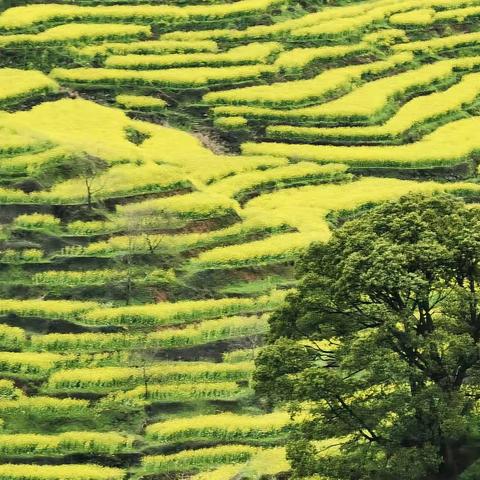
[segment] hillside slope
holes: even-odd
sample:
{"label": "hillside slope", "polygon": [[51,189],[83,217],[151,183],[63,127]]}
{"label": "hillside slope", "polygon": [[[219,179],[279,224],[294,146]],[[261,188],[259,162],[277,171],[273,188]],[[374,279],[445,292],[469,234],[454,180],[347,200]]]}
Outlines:
{"label": "hillside slope", "polygon": [[92,480],[189,478],[194,480],[284,478],[289,469],[283,446],[290,419],[284,411],[271,411],[255,398],[251,383],[255,355],[268,329],[268,317],[295,285],[293,262],[312,241],[325,241],[336,224],[357,211],[410,192],[451,192],[475,204],[480,196],[476,167],[480,145],[480,0],[392,0],[317,2],[286,0],[108,0],[3,1],[0,11],[0,479]]}

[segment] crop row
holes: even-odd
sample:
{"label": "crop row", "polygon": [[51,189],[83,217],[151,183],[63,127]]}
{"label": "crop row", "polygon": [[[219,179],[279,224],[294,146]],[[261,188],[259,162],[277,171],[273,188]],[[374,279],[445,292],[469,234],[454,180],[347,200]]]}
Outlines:
{"label": "crop row", "polygon": [[107,467],[91,464],[46,465],[14,464],[0,464],[0,480],[122,480],[126,473],[123,469]]}
{"label": "crop row", "polygon": [[374,6],[379,3],[383,3],[382,0],[376,0],[378,1],[346,6],[341,8],[329,8],[295,18],[291,18],[268,25],[254,25],[242,30],[230,29],[201,30],[179,31],[169,32],[162,35],[162,39],[169,40],[184,40],[188,41],[197,40],[215,39],[222,40],[237,40],[266,39],[288,37],[293,30],[323,22],[335,21],[339,18],[358,15],[363,13]]}
{"label": "crop row", "polygon": [[233,48],[227,51],[219,53],[202,53],[155,55],[135,54],[119,55],[113,55],[106,58],[105,66],[109,68],[113,68],[143,70],[168,68],[191,67],[242,65],[268,63],[269,59],[276,53],[282,49],[281,44],[274,42],[268,43],[254,43]]}
{"label": "crop row", "polygon": [[[272,474],[277,474],[289,470],[289,465],[285,458],[284,448],[274,448],[264,449],[243,445],[225,445],[214,447],[190,450],[168,455],[154,455],[143,457],[139,473],[144,474],[167,472],[202,472],[189,478],[196,480],[227,480],[241,473],[244,469],[256,478],[266,471]],[[88,464],[55,465],[1,464],[0,469],[0,479],[5,480],[118,480],[125,478],[125,472],[121,469]]]}
{"label": "crop row", "polygon": [[291,38],[293,36],[301,39],[316,40],[332,36],[337,37],[343,34],[352,36],[357,35],[368,29],[376,26],[397,13],[406,12],[413,9],[426,8],[435,8],[444,9],[474,5],[478,5],[478,0],[404,0],[400,1],[390,0],[377,0],[366,2],[358,2],[335,8],[325,8],[319,11],[304,15],[298,18],[284,20],[270,25],[255,25],[242,30],[228,29],[180,31],[166,33],[161,38],[172,40],[202,40],[209,39],[228,40],[275,39],[283,37]]}
{"label": "crop row", "polygon": [[10,68],[0,68],[0,104],[24,99],[38,95],[57,92],[59,87],[57,83],[39,71],[31,70],[22,70]]}
{"label": "crop row", "polygon": [[[365,203],[372,203],[395,198],[410,191],[441,191],[446,190],[460,193],[475,194],[477,187],[469,183],[446,185],[432,183],[420,183],[389,179],[375,179],[371,178],[344,185],[329,185],[313,187],[305,187],[292,191],[280,191],[262,196],[250,201],[242,213],[245,220],[262,218],[276,224],[286,224],[299,229],[303,233],[293,233],[278,235],[262,240],[247,242],[241,245],[218,247],[202,253],[193,262],[200,268],[214,268],[258,263],[264,261],[269,262],[295,258],[299,249],[306,247],[310,241],[323,241],[329,237],[329,229],[327,223],[317,220],[325,217],[328,211],[347,210],[355,209]],[[451,141],[447,148],[456,143]],[[406,148],[413,148],[407,144]],[[363,151],[370,150],[364,147]],[[342,147],[347,151],[348,147]],[[388,149],[383,150],[387,153]]]}
{"label": "crop row", "polygon": [[471,117],[446,124],[415,143],[396,146],[341,146],[292,144],[278,143],[247,143],[243,145],[243,151],[248,154],[272,155],[285,156],[296,160],[341,163],[357,167],[394,167],[413,168],[443,166],[451,166],[470,162],[480,146],[475,133],[480,125],[480,117]]}
{"label": "crop row", "polygon": [[469,33],[464,33],[433,38],[425,40],[412,41],[404,43],[400,43],[391,47],[393,51],[411,51],[417,53],[429,53],[443,51],[455,51],[455,49],[473,46],[478,46],[480,39],[480,32],[471,32]]}
{"label": "crop row", "polygon": [[196,322],[204,319],[273,310],[283,301],[284,296],[283,292],[276,292],[272,295],[256,298],[228,298],[213,300],[181,301],[181,302],[150,305],[120,307],[112,309],[101,308],[92,310],[83,315],[82,320],[85,324],[100,325],[129,325],[133,326],[150,325],[169,325]]}
{"label": "crop row", "polygon": [[397,99],[401,99],[414,93],[427,91],[439,83],[451,82],[451,78],[459,78],[455,72],[476,70],[480,67],[480,57],[467,57],[441,61],[402,73],[366,83],[353,91],[335,100],[323,104],[293,111],[291,119],[304,117],[319,121],[331,119],[336,122],[354,121],[371,122],[385,115],[384,111],[388,111],[391,104]]}
{"label": "crop row", "polygon": [[[208,469],[193,476],[190,480],[231,480],[239,476],[246,476],[252,479],[257,479],[264,475],[275,475],[290,471],[291,466],[286,457],[286,452],[284,447],[276,447],[274,448],[265,448],[259,449],[258,453],[252,456],[250,460],[243,464],[235,464],[223,465],[213,470]],[[321,480],[318,477],[316,480]],[[314,480],[313,478],[307,480]]]}
{"label": "crop row", "polygon": [[31,418],[53,419],[59,417],[67,418],[71,419],[76,418],[81,418],[89,414],[89,402],[85,400],[69,399],[71,398],[60,399],[41,396],[34,397],[23,397],[16,399],[0,399],[0,414],[4,420],[10,419],[13,424],[13,429],[21,416],[25,416]]}
{"label": "crop row", "polygon": [[[303,233],[293,232],[274,235],[265,239],[246,242],[240,245],[218,247],[205,251],[191,261],[191,266],[197,270],[210,269],[223,269],[274,264],[294,261],[300,253],[304,249],[313,241],[322,241],[330,236],[330,232],[327,223],[319,221],[312,234],[307,231]],[[306,212],[295,209],[299,217],[291,216],[298,222],[304,218]],[[327,215],[326,211],[322,210],[322,214]],[[293,214],[293,209],[288,213]],[[287,217],[287,211],[283,214]],[[289,223],[294,224],[295,220]],[[277,212],[272,212],[274,216]]]}
{"label": "crop row", "polygon": [[0,315],[8,315],[12,314],[21,317],[37,317],[51,319],[74,319],[83,314],[87,311],[97,307],[97,303],[89,302],[62,300],[50,300],[46,301],[35,299],[29,300],[4,299],[0,304]]}
{"label": "crop row", "polygon": [[222,480],[235,478],[235,476],[239,474],[244,466],[243,464],[226,464],[228,465],[223,465],[212,470],[208,469],[207,471],[201,472],[191,477],[191,480]]}
{"label": "crop row", "polygon": [[[285,230],[286,226],[264,218],[260,216],[247,222],[237,223],[232,226],[206,232],[171,235],[158,235],[151,233],[139,235],[115,235],[104,241],[95,241],[83,246],[74,246],[64,247],[58,255],[63,256],[72,256],[76,257],[83,256],[99,256],[106,257],[120,255],[127,253],[134,254],[151,253],[151,245],[161,245],[166,251],[182,252],[200,249],[211,248],[218,245],[229,245],[241,243],[251,238],[259,238],[268,236]],[[89,230],[93,234],[96,230],[96,225],[86,224],[70,225],[85,235]],[[107,225],[99,222],[98,229],[105,234]],[[149,226],[148,221],[145,226]]]}
{"label": "crop row", "polygon": [[[391,29],[389,30],[383,30],[365,35],[359,43],[332,45],[324,45],[317,47],[294,48],[280,53],[274,63],[280,72],[285,72],[291,74],[301,74],[306,69],[320,65],[324,62],[333,60],[342,62],[355,56],[359,56],[368,53],[373,54],[373,46],[383,43],[389,43],[408,40],[404,31],[399,29]],[[396,45],[390,46],[394,50]]]}
{"label": "crop row", "polygon": [[[150,234],[126,236],[122,235],[113,236],[107,240],[93,242],[83,246],[72,246],[64,247],[58,255],[68,257],[93,256],[106,257],[120,255],[127,253],[133,254],[151,253],[151,245],[160,245],[168,251],[182,252],[221,245],[237,244],[249,239],[263,237],[285,230],[285,225],[268,223],[265,219],[259,218],[255,221],[240,223],[221,229],[208,232],[176,235],[162,235]],[[78,225],[79,228],[89,228],[91,225]]]}
{"label": "crop row", "polygon": [[7,249],[0,251],[0,259],[1,263],[6,264],[14,264],[37,263],[44,263],[47,261],[44,257],[44,251],[34,248],[28,248],[26,249]]}
{"label": "crop row", "polygon": [[[228,317],[223,319],[209,320],[183,328],[167,328],[142,335],[122,333],[89,333],[67,334],[54,333],[45,335],[37,335],[28,340],[25,331],[21,328],[0,324],[0,354],[2,371],[37,373],[49,371],[53,369],[86,365],[106,365],[125,360],[122,353],[99,353],[93,356],[89,355],[83,357],[72,353],[93,352],[117,352],[145,348],[173,348],[188,347],[223,340],[227,340],[246,336],[264,334],[267,328],[267,317],[249,316],[251,317]],[[16,352],[30,349],[43,353]],[[46,352],[68,353],[63,355],[51,354]]]}
{"label": "crop row", "polygon": [[[179,157],[183,159],[187,155],[217,158],[214,154],[200,144],[195,137],[185,132],[148,123],[131,120],[121,110],[102,106],[94,102],[79,98],[77,99],[63,99],[56,101],[42,103],[27,111],[18,111],[5,118],[5,123],[13,130],[22,132],[22,138],[29,139],[28,132],[35,132],[37,145],[41,136],[43,146],[45,139],[49,139],[48,147],[54,145],[65,147],[75,154],[74,159],[86,154],[101,158],[111,165],[129,163],[138,167],[145,165],[144,174],[140,176],[142,183],[148,178],[147,169],[158,178],[158,172],[164,170],[167,175],[172,171],[170,165],[177,163]],[[144,140],[140,145],[129,140],[128,132]],[[115,188],[115,185],[103,185],[97,181],[94,191],[99,191],[103,187]],[[162,163],[164,168],[156,169],[151,166],[152,162]],[[6,136],[5,141],[12,141],[10,132],[10,136]],[[126,170],[116,170],[120,174]],[[0,151],[2,144],[0,136]],[[122,179],[125,183],[125,174]],[[165,148],[166,143],[170,148]],[[159,145],[164,146],[160,150]]]}
{"label": "crop row", "polygon": [[[191,189],[191,184],[178,168],[165,165],[158,165],[150,162],[140,166],[130,164],[114,166],[96,178],[96,187],[92,196],[94,201],[103,199],[175,191],[181,189]],[[33,192],[28,194],[20,190],[0,189],[0,199],[1,203],[36,204],[66,204],[85,203],[89,200],[84,181],[80,178],[74,178],[57,184],[48,191]]]}
{"label": "crop row", "polygon": [[160,110],[164,109],[167,105],[166,101],[160,98],[151,96],[133,95],[125,94],[121,94],[116,96],[116,102],[120,105],[128,109],[149,110],[153,111]]}
{"label": "crop row", "polygon": [[[404,15],[410,15],[413,9],[427,9],[435,12],[433,16],[435,19],[441,21],[461,19],[467,16],[468,7],[455,9],[455,7],[464,7],[467,5],[479,5],[477,0],[464,1],[460,0],[405,0],[397,2],[385,1],[381,1],[374,2],[368,2],[363,5],[365,12],[361,14],[348,15],[338,19],[334,22],[325,21],[312,25],[292,30],[290,34],[294,37],[306,39],[322,37],[339,36],[345,34],[357,34],[364,31],[369,28],[388,19],[393,25],[406,24],[395,20]],[[435,8],[441,10],[436,13]],[[472,9],[476,7],[469,7]]]}
{"label": "crop row", "polygon": [[25,28],[40,24],[47,24],[51,22],[69,22],[73,21],[80,22],[85,21],[144,23],[151,23],[168,21],[179,25],[197,22],[235,18],[247,15],[255,15],[268,10],[272,7],[282,4],[284,0],[241,0],[230,4],[189,6],[183,7],[164,5],[127,5],[99,6],[93,7],[77,5],[45,4],[31,5],[7,9],[0,16],[0,28],[7,29],[14,29]]}
{"label": "crop row", "polygon": [[275,68],[270,65],[257,64],[251,65],[219,67],[177,68],[162,70],[150,70],[140,71],[109,68],[92,68],[84,67],[67,69],[63,68],[55,68],[51,73],[53,78],[66,84],[83,85],[100,85],[104,87],[112,86],[116,87],[137,85],[149,87],[163,87],[175,89],[180,88],[195,88],[223,84],[234,84],[240,82],[252,80],[259,80],[275,72]]}
{"label": "crop row", "polygon": [[[264,195],[252,200],[246,205],[245,212],[246,217],[257,215],[261,212],[268,217],[274,217],[294,226],[303,234],[318,232],[324,235],[320,240],[327,240],[329,229],[325,227],[321,220],[328,213],[338,213],[355,210],[365,205],[374,205],[385,201],[394,200],[410,192],[430,194],[437,192],[452,192],[453,194],[476,195],[479,190],[475,183],[439,183],[431,181],[420,182],[387,178],[364,177],[356,181],[340,185],[309,186],[291,190],[283,190]],[[199,260],[203,259],[213,253],[215,249],[200,255]]]}
{"label": "crop row", "polygon": [[[55,270],[49,270],[32,275],[31,280],[33,285],[51,286],[68,287],[83,286],[116,284],[127,281],[133,278],[138,283],[147,284],[166,285],[175,281],[175,273],[171,270],[167,270],[156,269],[148,270],[132,269],[129,273],[118,269],[106,269],[103,270],[65,271]],[[24,284],[28,284],[29,281],[25,279]]]}
{"label": "crop row", "polygon": [[[191,4],[192,5],[203,5],[226,4],[232,3],[237,0],[194,0],[193,2],[188,0],[164,0],[161,4],[170,5],[183,6]],[[110,5],[114,4],[129,5],[133,5],[144,4],[143,0],[82,0],[82,5]]]}
{"label": "crop row", "polygon": [[[260,215],[276,223],[280,222],[296,228],[300,232],[275,235],[266,239],[243,243],[242,245],[218,247],[202,252],[198,257],[192,260],[192,265],[199,269],[218,268],[229,268],[247,265],[285,261],[290,261],[298,256],[299,251],[305,248],[313,241],[327,241],[330,236],[330,229],[325,217],[331,212],[351,211],[364,205],[370,205],[390,200],[394,200],[410,192],[420,192],[429,193],[446,191],[465,196],[478,195],[478,187],[473,183],[454,183],[446,184],[431,182],[419,182],[385,178],[366,177],[356,181],[339,185],[330,185],[308,186],[269,193],[253,199],[245,205],[243,212],[244,219],[256,218]],[[356,147],[336,147],[348,149]],[[321,149],[325,147],[309,147]]]}
{"label": "crop row", "polygon": [[52,233],[61,236],[91,236],[99,234],[106,234],[116,232],[127,226],[121,224],[119,220],[111,221],[100,220],[86,221],[76,220],[67,224],[62,224],[59,218],[51,214],[32,213],[30,214],[22,214],[16,217],[12,222],[11,227],[16,230],[41,231],[47,233]]}
{"label": "crop row", "polygon": [[53,435],[31,434],[0,434],[0,455],[5,456],[38,455],[79,453],[83,452],[92,453],[104,453],[113,454],[131,449],[134,441],[133,437],[114,432],[103,433],[97,432],[75,431]]}
{"label": "crop row", "polygon": [[34,214],[23,214],[18,216],[13,220],[12,225],[13,227],[18,228],[29,230],[48,230],[52,232],[57,232],[60,228],[60,219],[50,214],[32,213]]}
{"label": "crop row", "polygon": [[121,205],[117,208],[118,215],[128,217],[143,216],[147,217],[155,214],[174,215],[180,218],[192,219],[192,220],[227,216],[230,215],[235,215],[236,203],[232,200],[219,195],[209,195],[204,192],[199,191],[184,195],[179,195],[166,198],[151,199],[136,203]]}
{"label": "crop row", "polygon": [[17,48],[22,45],[35,46],[41,46],[46,44],[64,42],[72,43],[90,41],[113,40],[138,40],[147,38],[152,34],[149,26],[109,24],[105,23],[101,24],[88,24],[74,23],[76,24],[61,25],[51,28],[36,34],[24,34],[0,35],[0,46],[9,48],[13,46]]}
{"label": "crop row", "polygon": [[[480,6],[467,6],[462,8],[455,8],[437,11],[432,8],[421,8],[393,15],[389,19],[390,23],[394,25],[421,27],[432,25],[442,22],[470,22],[480,15]],[[459,6],[463,4],[458,3]],[[471,2],[472,4],[477,2]]]}
{"label": "crop row", "polygon": [[[27,153],[36,153],[44,151],[48,149],[52,146],[52,143],[36,134],[30,129],[20,132],[16,129],[11,128],[3,124],[0,128],[0,159],[3,160],[3,157],[8,156]],[[13,89],[15,92],[15,87],[10,85],[6,90]],[[7,93],[5,100],[13,98]],[[26,93],[25,89],[20,89],[22,94]],[[17,97],[18,91],[12,96]],[[4,78],[8,78],[7,74]]]}
{"label": "crop row", "polygon": [[206,52],[215,53],[218,49],[216,42],[208,40],[193,41],[173,40],[149,40],[137,42],[108,42],[97,45],[90,45],[71,50],[81,57],[93,58],[97,56],[137,54],[158,54]]}
{"label": "crop row", "polygon": [[319,165],[312,163],[300,162],[292,165],[270,169],[262,171],[249,172],[224,179],[208,187],[208,191],[228,196],[241,202],[270,190],[305,184],[332,183],[349,180],[350,176],[346,173],[347,167],[343,165],[329,164],[331,165]]}
{"label": "crop row", "polygon": [[249,388],[240,387],[236,382],[220,382],[218,383],[202,383],[165,385],[149,384],[124,392],[114,393],[111,398],[115,401],[120,402],[136,400],[142,400],[149,403],[160,402],[194,402],[211,400],[234,401],[250,396],[252,392]]}
{"label": "crop row", "polygon": [[[53,352],[98,352],[132,350],[157,348],[182,348],[200,345],[221,340],[228,340],[247,336],[264,334],[267,329],[267,322],[265,317],[231,317],[215,320],[209,320],[183,328],[169,328],[148,333],[144,335],[113,333],[50,334],[41,336],[33,336],[30,348],[39,351],[45,350]],[[15,339],[10,342],[15,346]]]}
{"label": "crop row", "polygon": [[170,474],[174,472],[197,472],[203,469],[211,469],[223,464],[243,463],[250,459],[254,454],[258,452],[258,448],[244,445],[222,445],[217,447],[204,448],[193,450],[185,450],[178,453],[167,455],[155,455],[143,457],[141,467],[142,473],[156,473],[154,474],[166,473]]}
{"label": "crop row", "polygon": [[20,328],[7,325],[3,324],[0,324],[0,351],[14,351],[22,349],[26,343],[26,334],[24,330]]}
{"label": "crop row", "polygon": [[205,319],[271,310],[281,304],[285,296],[284,292],[278,291],[270,295],[256,298],[230,298],[203,300],[182,301],[174,303],[165,303],[112,308],[108,307],[100,307],[94,302],[87,302],[63,300],[24,300],[6,299],[0,303],[0,314],[7,315],[11,314],[21,317],[36,317],[50,319],[66,319],[92,325],[165,325],[199,321]]}
{"label": "crop row", "polygon": [[[346,123],[350,125],[354,123],[377,123],[387,117],[398,108],[397,103],[407,96],[431,91],[436,86],[449,85],[461,79],[462,73],[478,70],[480,63],[480,57],[465,57],[455,59],[443,60],[398,74],[378,79],[364,84],[335,100],[325,103],[301,108],[283,109],[266,108],[253,106],[219,106],[214,109],[215,115],[224,115],[241,116],[258,120],[272,120],[292,123],[299,122],[313,122]],[[334,69],[325,71],[322,75],[339,73]],[[230,95],[237,93],[242,97],[241,89],[232,91]],[[287,84],[274,84],[265,88],[274,87]],[[301,92],[296,94],[304,96],[306,92]]]}
{"label": "crop row", "polygon": [[238,441],[242,442],[257,439],[266,439],[281,435],[288,426],[290,418],[288,414],[283,412],[275,412],[270,414],[258,415],[239,415],[231,413],[224,413],[212,415],[204,415],[185,418],[177,418],[157,423],[147,426],[146,431],[147,439],[160,443],[200,441],[208,441],[223,442]]}
{"label": "crop row", "polygon": [[8,175],[30,175],[35,176],[41,166],[47,162],[51,162],[67,160],[73,158],[73,152],[67,148],[52,145],[43,143],[42,148],[39,148],[40,145],[32,145],[30,149],[33,152],[13,152],[14,156],[0,158],[0,173]]}
{"label": "crop row", "polygon": [[424,0],[420,1],[412,0],[405,0],[398,2],[386,1],[368,2],[364,7],[364,12],[352,16],[350,15],[339,18],[334,22],[324,21],[310,26],[294,29],[290,32],[290,36],[305,39],[312,38],[338,36],[345,34],[361,33],[374,25],[389,19],[396,26],[399,22],[394,21],[396,16],[400,17],[404,15],[408,15],[410,10],[417,8],[430,7],[434,12],[433,8],[453,8],[456,6],[468,4],[472,5],[478,3],[476,0],[472,0],[465,2],[458,0]]}
{"label": "crop row", "polygon": [[51,375],[45,388],[47,391],[108,393],[113,390],[133,388],[144,384],[146,377],[151,384],[159,383],[179,383],[210,382],[217,383],[223,381],[249,381],[253,368],[253,364],[249,362],[231,364],[225,363],[197,362],[180,362],[172,362],[156,363],[144,369],[140,367],[111,367],[62,370],[56,372]]}
{"label": "crop row", "polygon": [[74,354],[68,353],[64,354],[47,352],[22,352],[0,351],[0,372],[4,375],[8,374],[19,375],[39,375],[46,376],[49,372],[60,369],[86,367],[97,367],[120,364],[124,362],[128,359],[128,354],[124,352],[118,352],[106,353],[102,352],[91,355]]}
{"label": "crop row", "polygon": [[[310,79],[281,82],[274,83],[269,85],[261,85],[208,93],[203,97],[204,101],[211,104],[252,105],[278,107],[289,107],[322,101],[336,93],[342,93],[350,90],[358,83],[372,74],[379,75],[386,75],[395,68],[412,63],[413,55],[409,52],[401,52],[390,56],[383,60],[357,65],[351,65],[327,70]],[[227,110],[226,107],[217,110],[219,114],[227,114],[236,111],[240,114],[244,110],[236,109]]]}
{"label": "crop row", "polygon": [[330,128],[312,127],[274,126],[267,127],[267,133],[269,138],[280,140],[297,141],[305,143],[329,143],[333,142],[344,143],[369,143],[373,141],[381,142],[385,141],[398,143],[410,129],[417,128],[428,122],[446,120],[455,114],[460,115],[464,107],[471,105],[480,98],[480,88],[479,83],[480,75],[479,73],[465,75],[461,81],[446,90],[414,98],[402,106],[395,115],[382,125],[360,127],[334,127]]}
{"label": "crop row", "polygon": [[[265,475],[273,476],[288,472],[292,469],[290,463],[286,457],[286,451],[285,447],[275,447],[273,448],[262,448],[246,462],[241,464],[237,463],[227,464],[221,466],[214,469],[207,469],[189,478],[192,480],[232,480],[238,477],[242,478],[245,476],[250,479],[256,480]],[[320,456],[333,456],[337,454],[343,439],[339,438],[335,438],[317,442],[315,445]],[[323,480],[318,475],[310,477],[302,477],[303,480]]]}
{"label": "crop row", "polygon": [[[129,141],[125,133],[129,130],[138,131],[150,125],[132,121],[120,110],[103,106],[80,98],[72,99],[65,98],[57,101],[45,102],[37,105],[29,110],[15,112],[6,119],[7,124],[18,131],[25,132],[34,131],[38,136],[49,139],[50,144],[68,148],[71,153],[71,157],[76,159],[80,156],[89,155],[101,158],[111,165],[119,163],[136,163],[140,165],[144,163],[145,159],[137,145]],[[154,129],[159,133],[175,135],[175,130],[158,127]]]}

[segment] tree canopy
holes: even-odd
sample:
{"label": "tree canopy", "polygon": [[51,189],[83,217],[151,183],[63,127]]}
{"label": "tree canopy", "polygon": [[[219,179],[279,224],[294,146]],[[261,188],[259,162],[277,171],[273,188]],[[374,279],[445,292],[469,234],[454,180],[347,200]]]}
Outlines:
{"label": "tree canopy", "polygon": [[287,403],[295,417],[288,446],[288,453],[297,476],[319,474],[329,479],[348,480],[385,480],[455,478],[465,465],[461,453],[477,434],[476,408],[479,397],[480,337],[479,285],[480,235],[480,209],[467,207],[462,201],[447,195],[425,196],[411,195],[375,208],[346,223],[334,232],[329,243],[312,245],[297,265],[300,281],[297,291],[289,296],[285,306],[271,317],[270,345],[259,355],[255,377],[257,392],[273,403]]}

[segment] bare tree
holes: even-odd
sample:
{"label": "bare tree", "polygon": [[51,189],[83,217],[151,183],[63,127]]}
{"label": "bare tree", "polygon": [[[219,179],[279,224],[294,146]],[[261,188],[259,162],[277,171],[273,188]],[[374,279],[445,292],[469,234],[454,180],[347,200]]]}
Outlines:
{"label": "bare tree", "polygon": [[[138,291],[138,285],[144,282],[152,267],[162,264],[162,254],[170,255],[171,251],[168,247],[166,240],[168,236],[168,232],[177,226],[174,216],[153,210],[142,212],[142,215],[126,214],[120,219],[124,230],[126,239],[125,248],[121,255],[116,257],[117,269],[122,272],[122,287],[125,304],[129,305],[133,302]],[[154,363],[154,352],[150,351],[148,332],[148,328],[142,328],[137,332],[139,345],[135,357],[132,361],[134,366],[140,370],[143,384],[143,398],[148,401],[150,392],[149,387],[152,381],[150,368]]]}
{"label": "bare tree", "polygon": [[104,160],[98,157],[85,153],[78,159],[78,176],[82,179],[85,186],[87,207],[88,206],[89,211],[93,209],[93,202],[94,196],[104,188],[104,185],[99,183],[99,177],[108,169],[108,163]]}
{"label": "bare tree", "polygon": [[[119,268],[124,274],[125,298],[126,305],[130,305],[135,287],[137,281],[145,278],[149,272],[148,268],[141,268],[137,263],[137,256],[142,253],[148,255],[148,265],[153,266],[158,262],[158,258],[162,250],[162,246],[166,251],[165,240],[165,236],[149,229],[148,217],[163,217],[156,211],[144,213],[140,216],[134,215],[129,215],[124,218],[124,226],[127,239],[126,250],[116,259],[120,263]],[[163,223],[168,224],[169,220],[165,219]]]}

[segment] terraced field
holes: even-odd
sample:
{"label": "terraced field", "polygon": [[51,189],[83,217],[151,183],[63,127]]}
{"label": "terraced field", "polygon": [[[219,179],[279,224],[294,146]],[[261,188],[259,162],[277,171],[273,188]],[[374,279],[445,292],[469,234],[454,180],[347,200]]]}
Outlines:
{"label": "terraced field", "polygon": [[295,285],[293,265],[300,252],[313,241],[327,241],[332,228],[360,210],[410,192],[451,192],[475,204],[480,197],[477,169],[480,147],[480,0],[388,0],[320,2],[295,0],[97,0],[2,1],[0,11],[0,480],[234,479],[289,478],[284,446],[289,420],[287,412],[271,410],[254,395],[251,380],[255,356],[268,329],[268,317]]}

